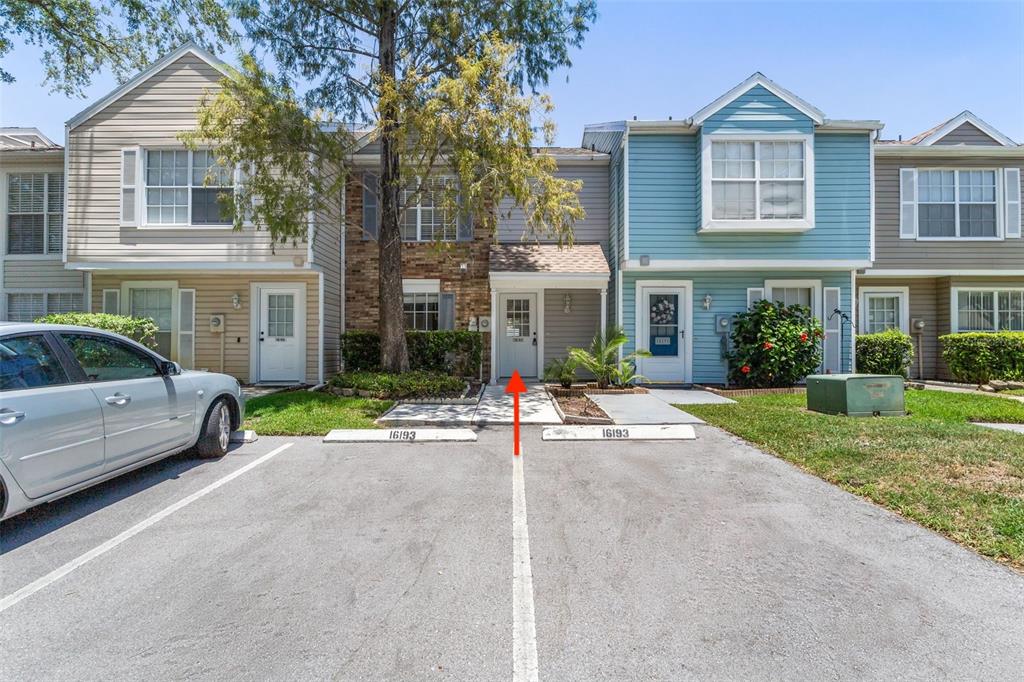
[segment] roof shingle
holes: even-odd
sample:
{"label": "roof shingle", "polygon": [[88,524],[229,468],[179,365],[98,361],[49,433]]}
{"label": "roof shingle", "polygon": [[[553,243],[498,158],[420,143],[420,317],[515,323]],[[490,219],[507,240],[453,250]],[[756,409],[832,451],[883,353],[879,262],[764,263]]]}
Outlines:
{"label": "roof shingle", "polygon": [[609,275],[610,270],[601,244],[575,244],[571,247],[560,247],[556,244],[530,244],[518,243],[492,245],[490,252],[490,271],[495,272],[542,272],[559,273],[600,274]]}

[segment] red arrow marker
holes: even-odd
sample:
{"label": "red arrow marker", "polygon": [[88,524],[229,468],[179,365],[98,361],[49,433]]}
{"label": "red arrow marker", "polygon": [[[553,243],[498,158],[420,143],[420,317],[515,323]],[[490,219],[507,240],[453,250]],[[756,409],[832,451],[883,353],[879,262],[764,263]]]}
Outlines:
{"label": "red arrow marker", "polygon": [[504,391],[506,394],[511,393],[514,399],[514,456],[520,456],[520,427],[519,404],[519,394],[527,391],[526,386],[517,370],[514,371]]}

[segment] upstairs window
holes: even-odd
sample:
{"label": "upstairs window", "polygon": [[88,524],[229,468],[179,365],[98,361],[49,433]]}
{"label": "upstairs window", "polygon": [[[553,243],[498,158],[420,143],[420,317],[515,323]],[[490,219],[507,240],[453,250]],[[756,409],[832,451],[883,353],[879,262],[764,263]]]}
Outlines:
{"label": "upstairs window", "polygon": [[996,174],[994,170],[922,170],[918,172],[919,236],[925,238],[994,238],[998,236]]}
{"label": "upstairs window", "polygon": [[64,173],[12,173],[8,175],[7,198],[7,253],[11,255],[32,255],[61,254],[63,247]]}
{"label": "upstairs window", "polygon": [[138,152],[124,149],[122,176],[122,223],[134,224],[136,193],[135,158],[141,158],[141,175],[142,181],[140,206],[143,225],[154,226],[230,226],[233,222],[227,207],[221,199],[222,195],[233,192],[235,171],[218,164],[214,153],[206,150],[175,150],[151,149]]}
{"label": "upstairs window", "polygon": [[811,173],[812,155],[808,139],[721,139],[729,136],[721,135],[705,141],[703,177],[705,177],[703,193],[705,217],[703,229],[809,229],[813,203]]}
{"label": "upstairs window", "polygon": [[458,238],[458,218],[456,212],[443,207],[443,195],[450,180],[439,178],[433,178],[428,181],[426,186],[417,198],[416,186],[403,190],[401,199],[405,209],[400,226],[403,241],[414,242],[445,241],[454,243]]}

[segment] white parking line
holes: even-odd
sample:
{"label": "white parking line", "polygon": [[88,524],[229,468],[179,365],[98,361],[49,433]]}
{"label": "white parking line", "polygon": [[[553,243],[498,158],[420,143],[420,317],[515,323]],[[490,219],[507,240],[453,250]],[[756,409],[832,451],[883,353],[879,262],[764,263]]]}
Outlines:
{"label": "white parking line", "polygon": [[523,456],[514,457],[513,468],[513,681],[519,681],[538,682],[538,666],[532,581],[523,464]]}
{"label": "white parking line", "polygon": [[53,571],[0,600],[0,613],[5,610],[62,578],[86,563],[100,556],[170,515],[272,458],[293,445],[293,443],[286,443],[198,491],[154,514],[111,539],[61,566]]}

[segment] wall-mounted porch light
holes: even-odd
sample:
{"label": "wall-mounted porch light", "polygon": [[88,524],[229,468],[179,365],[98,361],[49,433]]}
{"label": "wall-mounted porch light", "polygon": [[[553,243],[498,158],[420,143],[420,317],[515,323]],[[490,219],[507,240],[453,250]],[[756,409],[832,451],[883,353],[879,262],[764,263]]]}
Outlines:
{"label": "wall-mounted porch light", "polygon": [[234,293],[231,300],[233,308],[237,310],[241,308],[241,297],[238,293]]}
{"label": "wall-mounted porch light", "polygon": [[563,298],[564,307],[563,310],[564,313],[567,314],[571,313],[572,297],[570,294],[565,294]]}
{"label": "wall-mounted porch light", "polygon": [[709,294],[705,294],[703,301],[703,306],[705,310],[710,310],[713,302],[713,297]]}

